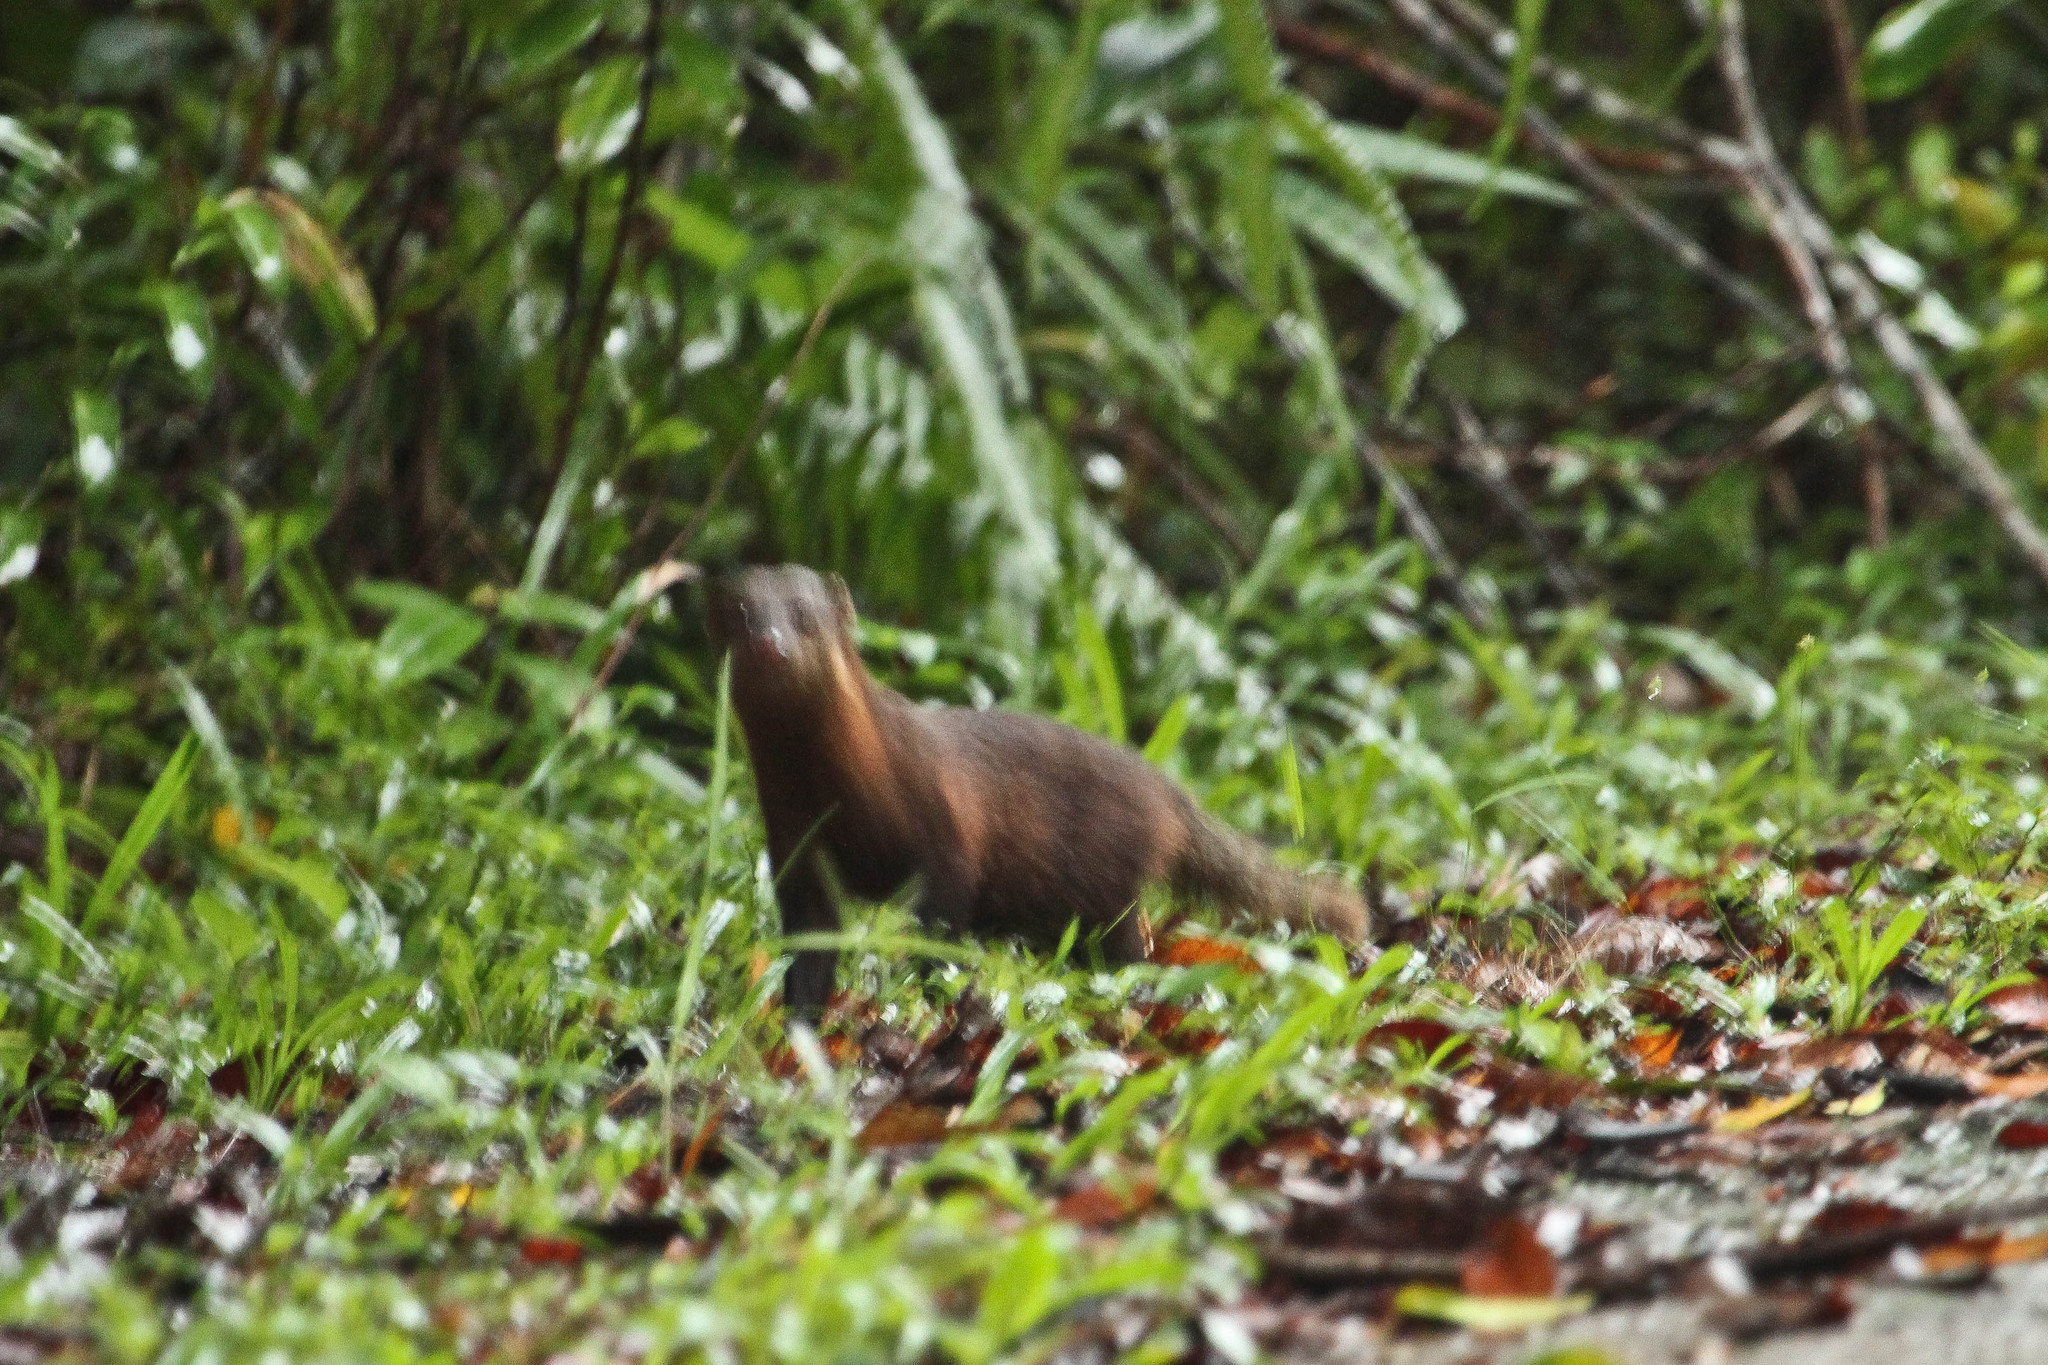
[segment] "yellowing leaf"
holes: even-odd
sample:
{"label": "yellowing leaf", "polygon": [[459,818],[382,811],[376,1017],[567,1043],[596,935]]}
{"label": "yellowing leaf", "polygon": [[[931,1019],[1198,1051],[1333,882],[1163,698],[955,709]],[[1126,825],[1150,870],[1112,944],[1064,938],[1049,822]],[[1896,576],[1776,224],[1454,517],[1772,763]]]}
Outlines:
{"label": "yellowing leaf", "polygon": [[1404,1287],[1395,1295],[1395,1309],[1405,1315],[1447,1322],[1485,1332],[1514,1332],[1536,1327],[1589,1310],[1595,1299],[1589,1294],[1550,1297],[1470,1295],[1433,1285],[1413,1284]]}
{"label": "yellowing leaf", "polygon": [[1742,1108],[1721,1115],[1714,1122],[1713,1127],[1715,1132],[1735,1134],[1748,1132],[1792,1112],[1806,1103],[1811,1095],[1810,1089],[1802,1089],[1784,1097],[1759,1100]]}

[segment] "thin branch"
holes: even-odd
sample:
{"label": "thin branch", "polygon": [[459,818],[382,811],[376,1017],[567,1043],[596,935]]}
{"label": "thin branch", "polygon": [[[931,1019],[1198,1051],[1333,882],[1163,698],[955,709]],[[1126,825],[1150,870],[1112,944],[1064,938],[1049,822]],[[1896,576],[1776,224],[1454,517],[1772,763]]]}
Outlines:
{"label": "thin branch", "polygon": [[1255,560],[1258,548],[1247,531],[1221,499],[1162,442],[1156,433],[1141,423],[1127,419],[1111,425],[1083,422],[1071,433],[1077,437],[1113,442],[1131,457],[1159,471],[1173,485],[1174,491],[1212,527],[1242,565]]}
{"label": "thin branch", "polygon": [[[1490,136],[1499,129],[1502,115],[1492,106],[1420,74],[1373,45],[1305,23],[1276,18],[1273,31],[1279,42],[1290,49],[1350,67],[1377,80],[1427,108]],[[1654,150],[1581,143],[1595,160],[1616,170],[1668,176],[1694,173],[1697,168],[1693,160]],[[1534,139],[1525,127],[1517,135],[1525,145]]]}
{"label": "thin branch", "polygon": [[[1531,105],[1523,108],[1523,123],[1539,145],[1581,183],[1675,257],[1682,266],[1752,313],[1780,336],[1790,339],[1803,335],[1797,320],[1746,280],[1719,263],[1700,244],[1603,169],[1543,111]],[[1432,8],[1428,0],[1390,0],[1394,10],[1413,30],[1463,68],[1469,77],[1497,99],[1505,97],[1506,77],[1485,57],[1471,49]]]}
{"label": "thin branch", "polygon": [[1841,89],[1844,131],[1855,157],[1860,161],[1867,157],[1869,149],[1868,125],[1860,77],[1859,45],[1845,0],[1818,0],[1829,30],[1831,52]]}
{"label": "thin branch", "polygon": [[1790,215],[1789,202],[1801,193],[1777,154],[1761,111],[1746,50],[1745,16],[1741,0],[1723,0],[1712,8],[1703,0],[1687,0],[1695,19],[1714,40],[1717,62],[1733,106],[1747,158],[1737,177],[1776,245],[1800,297],[1831,384],[1833,404],[1847,423],[1863,461],[1869,533],[1873,547],[1882,548],[1889,538],[1888,509],[1882,468],[1883,452],[1872,424],[1876,407],[1856,378],[1846,338],[1819,264]]}
{"label": "thin branch", "polygon": [[[2010,481],[1974,432],[1958,403],[1903,325],[1885,307],[1876,283],[1843,249],[1830,228],[1795,185],[1783,205],[1835,291],[1847,304],[1852,328],[1869,327],[1888,362],[1908,380],[1935,435],[1935,446],[1964,484],[1985,506],[2037,575],[2048,583],[2048,539],[2028,515]],[[1448,33],[1424,0],[1391,0],[1399,14],[1433,42],[1451,52],[1479,82],[1496,92],[1506,85],[1499,73]],[[1659,115],[1655,125],[1703,157],[1734,173],[1748,164],[1747,151],[1725,139],[1703,134]],[[1467,0],[1436,0],[1448,6],[1463,6]],[[1526,115],[1533,120],[1543,116],[1533,108]]]}
{"label": "thin branch", "polygon": [[1453,420],[1458,440],[1456,451],[1458,461],[1505,510],[1543,566],[1547,577],[1560,595],[1572,605],[1584,605],[1590,595],[1585,578],[1557,550],[1509,473],[1509,461],[1471,408],[1460,396],[1446,391],[1439,393]]}

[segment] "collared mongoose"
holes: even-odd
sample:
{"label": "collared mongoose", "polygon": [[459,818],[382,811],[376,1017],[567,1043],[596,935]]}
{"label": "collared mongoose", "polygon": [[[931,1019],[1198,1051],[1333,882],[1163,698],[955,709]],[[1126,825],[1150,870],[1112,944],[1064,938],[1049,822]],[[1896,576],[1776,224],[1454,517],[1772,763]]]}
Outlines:
{"label": "collared mongoose", "polygon": [[[1138,754],[1060,722],[1010,711],[920,706],[869,677],[856,649],[854,607],[843,581],[797,566],[738,569],[710,585],[710,632],[731,654],[733,702],[750,750],[785,933],[837,930],[840,918],[824,860],[847,891],[882,900],[919,877],[916,915],[934,931],[983,937],[1011,936],[1051,948],[1076,918],[1114,964],[1143,960],[1146,944],[1135,904],[1150,883],[1237,908],[1259,919],[1323,928],[1356,945],[1367,941],[1370,917],[1360,896],[1339,882],[1305,877],[1279,867],[1263,846],[1220,823]],[[797,1017],[816,1018],[833,988],[835,953],[800,951],[785,982],[785,1006]]]}

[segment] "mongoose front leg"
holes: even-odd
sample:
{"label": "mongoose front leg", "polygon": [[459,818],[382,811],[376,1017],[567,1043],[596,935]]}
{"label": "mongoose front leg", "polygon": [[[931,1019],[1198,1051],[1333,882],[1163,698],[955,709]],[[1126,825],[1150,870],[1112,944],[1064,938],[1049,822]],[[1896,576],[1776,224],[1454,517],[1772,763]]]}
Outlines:
{"label": "mongoose front leg", "polygon": [[[776,888],[784,935],[837,931],[841,926],[838,906],[814,851],[803,848],[791,859],[775,858],[777,873]],[[833,990],[838,955],[836,949],[799,949],[784,981],[784,1006],[790,1017],[815,1023]]]}

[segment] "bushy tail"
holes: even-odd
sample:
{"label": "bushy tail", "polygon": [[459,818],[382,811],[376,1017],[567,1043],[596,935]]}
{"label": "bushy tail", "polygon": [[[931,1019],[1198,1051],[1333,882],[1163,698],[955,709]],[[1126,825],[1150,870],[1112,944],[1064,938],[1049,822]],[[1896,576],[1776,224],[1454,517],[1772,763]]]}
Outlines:
{"label": "bushy tail", "polygon": [[1354,945],[1366,945],[1370,936],[1370,914],[1361,896],[1335,880],[1302,876],[1278,865],[1264,846],[1214,819],[1190,800],[1185,800],[1186,839],[1168,875],[1173,890],[1180,895],[1206,899],[1242,910],[1261,920],[1326,931]]}

